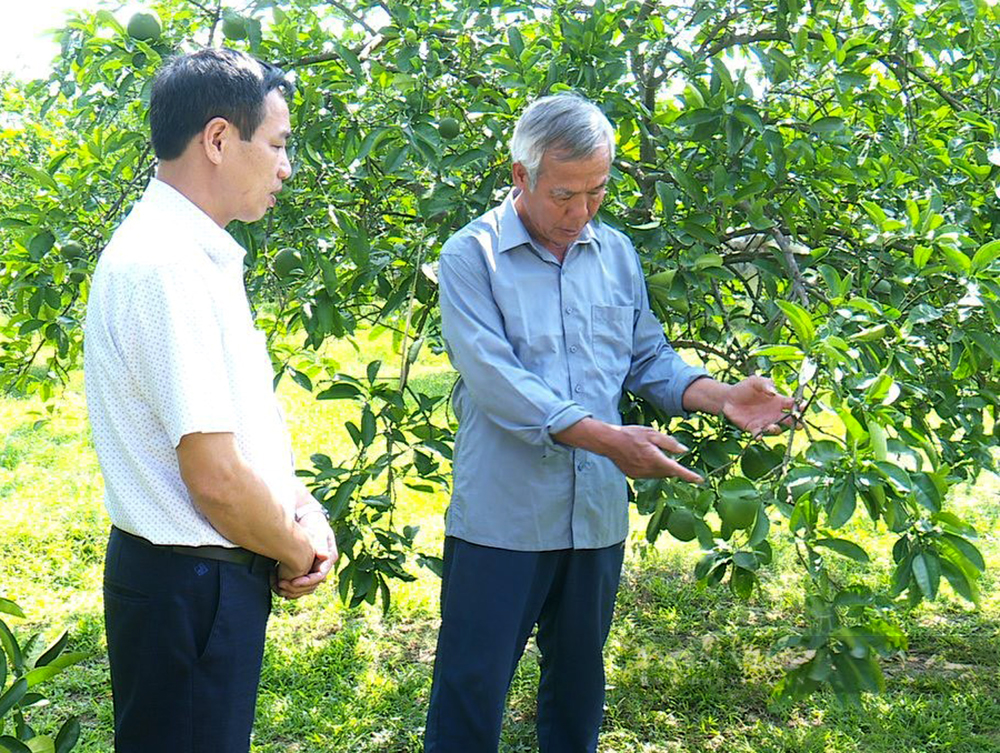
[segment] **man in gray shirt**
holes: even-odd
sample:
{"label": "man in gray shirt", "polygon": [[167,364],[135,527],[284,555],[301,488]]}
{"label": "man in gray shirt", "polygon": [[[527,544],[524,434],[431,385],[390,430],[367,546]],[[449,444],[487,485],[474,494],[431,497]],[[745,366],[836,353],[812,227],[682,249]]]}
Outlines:
{"label": "man in gray shirt", "polygon": [[461,376],[453,397],[459,428],[455,450],[453,495],[447,518],[441,603],[442,614],[425,742],[425,753],[496,751],[506,693],[526,641],[535,624],[542,659],[538,701],[538,740],[542,753],[596,751],[604,698],[603,647],[610,627],[628,527],[627,478],[674,477],[694,483],[702,478],[666,455],[685,450],[677,441],[647,426],[622,426],[618,406],[624,389],[651,400],[669,415],[701,410],[725,416],[751,433],[774,431],[795,403],[776,393],[770,380],[753,376],[735,385],[721,384],[682,360],[668,344],[650,308],[639,259],[625,235],[592,221],[603,199],[615,148],[613,129],[598,107],[574,94],[538,99],[522,113],[511,142],[514,188],[502,204],[466,226],[443,246],[439,273],[443,332],[451,360]]}

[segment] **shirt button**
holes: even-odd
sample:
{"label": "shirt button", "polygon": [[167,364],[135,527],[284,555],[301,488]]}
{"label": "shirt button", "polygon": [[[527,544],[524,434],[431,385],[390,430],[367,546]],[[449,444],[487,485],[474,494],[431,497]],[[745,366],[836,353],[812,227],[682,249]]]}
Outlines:
{"label": "shirt button", "polygon": [[571,353],[575,353],[578,351],[578,347],[576,345],[572,345],[569,349]]}
{"label": "shirt button", "polygon": [[576,393],[580,393],[583,391],[583,387],[581,385],[577,385],[574,389],[574,390]]}
{"label": "shirt button", "polygon": [[565,313],[569,315],[573,313],[574,311],[572,307],[566,307],[565,309]]}
{"label": "shirt button", "polygon": [[578,471],[582,472],[583,471],[588,467],[586,462],[580,462],[577,467]]}

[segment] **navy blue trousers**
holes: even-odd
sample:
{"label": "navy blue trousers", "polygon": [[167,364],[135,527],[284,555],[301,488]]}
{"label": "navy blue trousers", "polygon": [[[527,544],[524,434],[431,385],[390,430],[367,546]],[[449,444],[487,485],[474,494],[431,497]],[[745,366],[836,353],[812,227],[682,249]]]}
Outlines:
{"label": "navy blue trousers", "polygon": [[438,639],[424,749],[425,753],[494,753],[498,747],[507,691],[532,628],[538,624],[536,640],[541,655],[537,718],[538,745],[541,753],[594,753],[603,716],[604,690],[603,647],[609,632],[624,554],[624,544],[601,549],[524,552],[484,547],[451,537],[446,539],[441,600],[442,622]]}
{"label": "navy blue trousers", "polygon": [[268,560],[257,558],[252,566],[198,558],[149,545],[112,529],[107,551],[104,586],[105,619],[114,703],[116,753],[246,753],[249,749],[266,627],[271,601]]}

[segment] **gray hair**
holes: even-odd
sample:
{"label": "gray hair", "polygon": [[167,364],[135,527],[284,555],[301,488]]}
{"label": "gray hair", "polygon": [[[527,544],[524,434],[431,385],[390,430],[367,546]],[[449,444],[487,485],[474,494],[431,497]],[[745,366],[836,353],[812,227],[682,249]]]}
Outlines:
{"label": "gray hair", "polygon": [[542,160],[546,152],[555,151],[559,160],[566,161],[585,159],[601,149],[607,149],[610,161],[615,155],[614,129],[602,111],[593,103],[579,95],[571,93],[562,93],[537,99],[526,108],[517,122],[510,143],[512,161],[524,166],[528,175],[529,188],[534,189],[539,175]]}

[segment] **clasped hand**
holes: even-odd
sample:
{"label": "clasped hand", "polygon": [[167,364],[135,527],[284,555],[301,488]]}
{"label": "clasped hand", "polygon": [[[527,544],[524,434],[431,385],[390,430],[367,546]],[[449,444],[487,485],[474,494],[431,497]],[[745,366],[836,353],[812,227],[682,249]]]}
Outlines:
{"label": "clasped hand", "polygon": [[285,598],[295,599],[313,592],[326,578],[339,556],[337,549],[335,536],[324,515],[318,511],[305,516],[297,523],[304,528],[316,554],[310,571],[304,574],[297,574],[283,563],[279,563],[273,578],[272,587],[275,593]]}

